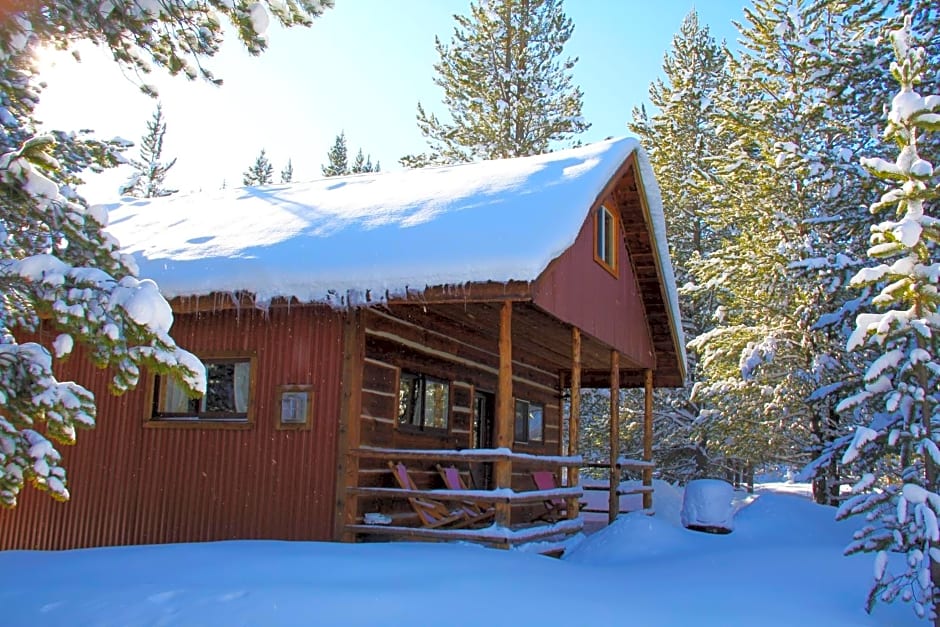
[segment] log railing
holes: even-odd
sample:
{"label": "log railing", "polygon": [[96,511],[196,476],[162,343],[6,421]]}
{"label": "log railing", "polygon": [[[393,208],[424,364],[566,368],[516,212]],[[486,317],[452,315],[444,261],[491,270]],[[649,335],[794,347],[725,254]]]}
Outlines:
{"label": "log railing", "polygon": [[[586,491],[605,491],[609,493],[608,505],[606,509],[588,507],[581,511],[596,513],[608,513],[608,523],[612,523],[620,513],[619,500],[619,496],[634,495],[643,495],[643,510],[648,513],[652,513],[652,472],[655,467],[654,462],[620,457],[613,466],[607,462],[584,462],[579,467],[583,469],[605,469],[609,471],[607,485],[581,485],[582,489]],[[635,488],[625,488],[620,485],[622,476],[625,471],[635,471],[642,476],[642,486]],[[611,508],[610,504],[617,504]]]}
{"label": "log railing", "polygon": [[[551,523],[544,522],[522,526],[507,526],[496,523],[481,529],[432,528],[377,524],[366,524],[360,521],[346,525],[345,531],[350,534],[386,535],[403,538],[473,541],[507,549],[522,544],[549,539],[563,539],[582,530],[583,521],[576,517]],[[506,488],[487,490],[409,489],[346,485],[346,496],[356,504],[361,497],[389,499],[426,498],[446,502],[486,503],[509,508],[513,506],[544,502],[551,499],[564,499],[577,512],[577,504],[583,493],[581,486],[560,486],[555,489],[518,491]],[[514,452],[506,448],[453,450],[426,450],[361,447],[348,452],[356,459],[378,459],[386,461],[415,461],[439,463],[501,463],[510,467],[515,463],[531,468],[558,470],[577,468],[585,463],[580,456],[542,456]]]}

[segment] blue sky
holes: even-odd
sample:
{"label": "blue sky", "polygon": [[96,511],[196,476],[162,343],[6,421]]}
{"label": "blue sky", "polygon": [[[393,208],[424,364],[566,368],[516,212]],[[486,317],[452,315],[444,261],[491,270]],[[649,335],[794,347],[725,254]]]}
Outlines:
{"label": "blue sky", "polygon": [[[386,169],[397,169],[399,156],[424,150],[425,144],[414,122],[418,100],[431,110],[443,114],[440,89],[434,85],[435,35],[448,42],[454,26],[453,14],[467,14],[470,0],[414,0],[404,3],[381,0],[336,0],[336,5],[308,29],[270,29],[268,50],[258,58],[250,57],[233,38],[207,65],[226,82],[221,88],[166,77],[159,71],[147,77],[127,76],[98,48],[81,48],[82,63],[60,53],[45,54],[43,78],[49,83],[38,112],[49,127],[65,129],[93,128],[100,137],[120,136],[138,142],[156,103],[138,91],[139,82],[154,84],[160,91],[168,127],[163,157],[179,159],[167,182],[185,192],[241,185],[241,174],[264,147],[277,172],[291,158],[295,180],[315,179],[337,132],[345,131],[352,155],[360,146]],[[647,101],[649,83],[661,74],[662,58],[685,15],[694,7],[718,39],[734,40],[736,32],[730,20],[741,20],[745,0],[710,0],[697,7],[691,0],[567,0],[565,10],[576,26],[565,53],[580,58],[574,69],[574,81],[584,90],[583,115],[593,126],[581,139],[591,141],[626,134],[632,108]],[[90,202],[110,200],[126,173],[103,175],[83,190]]]}

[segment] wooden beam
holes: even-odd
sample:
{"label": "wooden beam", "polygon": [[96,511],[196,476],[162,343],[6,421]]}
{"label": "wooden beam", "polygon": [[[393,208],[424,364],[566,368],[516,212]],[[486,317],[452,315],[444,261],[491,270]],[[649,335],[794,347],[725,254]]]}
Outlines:
{"label": "wooden beam", "polygon": [[[512,449],[514,442],[514,409],[512,379],[512,340],[511,329],[513,304],[509,300],[501,305],[499,329],[499,355],[498,382],[496,398],[496,447]],[[512,460],[494,462],[496,488],[512,489]],[[495,520],[497,525],[509,528],[511,523],[511,505],[507,503],[497,503]]]}
{"label": "wooden beam", "polygon": [[[572,456],[578,455],[579,449],[580,413],[581,348],[581,333],[579,328],[573,326],[572,331],[570,403],[568,438],[569,443],[567,455]],[[579,485],[579,469],[575,467],[568,470],[568,486],[574,486]],[[568,518],[576,518],[578,514],[578,505],[576,501],[570,499],[567,505]]]}
{"label": "wooden beam", "polygon": [[349,525],[358,521],[358,499],[347,494],[347,488],[358,487],[359,458],[349,452],[359,448],[360,444],[363,368],[365,356],[365,335],[361,309],[348,309],[345,316],[343,340],[343,355],[341,389],[341,409],[339,418],[338,435],[336,501],[334,525],[334,537],[346,542],[355,542],[355,534],[347,531]]}
{"label": "wooden beam", "polygon": [[[652,462],[653,430],[653,371],[648,368],[645,372],[644,419],[643,460],[646,462]],[[644,488],[651,488],[652,484],[652,465],[643,469],[642,475]],[[652,491],[643,492],[643,509],[649,509],[652,507]]]}
{"label": "wooden beam", "polygon": [[609,505],[608,516],[610,525],[615,521],[619,513],[619,497],[618,492],[620,480],[620,469],[618,463],[620,452],[620,437],[619,418],[620,406],[619,402],[620,382],[620,356],[618,351],[611,349],[610,358],[610,435],[609,452],[610,456]]}

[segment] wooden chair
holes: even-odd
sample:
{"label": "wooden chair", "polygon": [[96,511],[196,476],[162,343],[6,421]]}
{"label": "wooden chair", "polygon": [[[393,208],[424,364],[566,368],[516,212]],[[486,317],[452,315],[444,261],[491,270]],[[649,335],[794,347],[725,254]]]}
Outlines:
{"label": "wooden chair", "polygon": [[[560,497],[552,497],[543,502],[547,512],[538,517],[551,522],[556,522],[567,517],[567,504],[566,500]],[[555,475],[551,471],[541,470],[531,471],[532,478],[535,485],[538,490],[554,490],[559,487],[555,479]],[[581,501],[579,504],[579,510],[587,505]]]}
{"label": "wooden chair", "polygon": [[[493,505],[489,503],[485,503],[469,501],[461,501],[460,508],[467,514],[468,524],[472,524],[486,521],[495,517],[495,509]],[[436,467],[442,478],[448,490],[469,490],[455,466],[444,467],[438,464]]]}
{"label": "wooden chair", "polygon": [[[452,524],[456,527],[462,527],[469,523],[466,512],[461,508],[451,511],[442,503],[425,497],[409,497],[408,500],[423,526],[427,528],[436,528]],[[402,463],[389,461],[388,465],[399,486],[403,489],[410,490],[418,490],[409,474],[406,466]]]}

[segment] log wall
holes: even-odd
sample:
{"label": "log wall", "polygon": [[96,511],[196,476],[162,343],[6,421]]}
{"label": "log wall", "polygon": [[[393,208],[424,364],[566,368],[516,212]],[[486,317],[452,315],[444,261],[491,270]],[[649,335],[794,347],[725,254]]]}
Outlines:
{"label": "log wall", "polygon": [[[475,391],[496,392],[498,355],[482,347],[462,343],[459,351],[436,350],[437,342],[452,338],[371,312],[365,312],[366,350],[364,367],[360,443],[367,447],[428,450],[435,449],[461,450],[473,447],[473,403]],[[402,370],[450,381],[449,429],[421,431],[398,422],[399,377]],[[515,398],[542,404],[544,408],[543,442],[514,443],[513,451],[540,455],[557,455],[561,453],[561,414],[559,398],[559,377],[537,368],[514,364],[513,394]],[[360,466],[358,486],[366,487],[397,487],[385,460],[363,459]],[[395,519],[410,518],[412,513],[406,501],[362,498],[359,503],[358,517],[367,512],[378,512],[390,515]],[[430,489],[445,487],[433,465],[409,462],[409,470],[418,487]],[[534,489],[529,469],[517,462],[514,466],[513,488],[522,491]],[[514,513],[514,520],[527,515],[525,509],[536,511],[539,507],[528,507]],[[468,467],[458,468],[467,477]]]}

